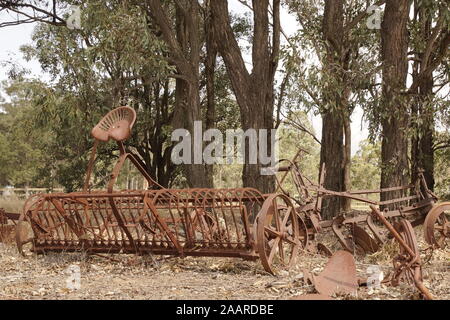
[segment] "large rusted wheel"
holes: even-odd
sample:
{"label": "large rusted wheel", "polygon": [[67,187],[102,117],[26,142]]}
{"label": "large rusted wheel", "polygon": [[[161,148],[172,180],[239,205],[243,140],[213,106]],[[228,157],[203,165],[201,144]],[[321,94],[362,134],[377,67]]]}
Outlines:
{"label": "large rusted wheel", "polygon": [[295,261],[301,244],[299,238],[299,228],[297,215],[291,201],[287,196],[280,194],[275,194],[269,196],[265,201],[257,217],[257,224],[256,228],[257,238],[257,249],[264,269],[271,274],[275,274],[277,270],[282,269],[289,268]]}
{"label": "large rusted wheel", "polygon": [[[394,281],[394,285],[398,284],[398,280],[403,280],[410,284],[415,284],[415,276],[422,282],[422,272],[420,268],[421,267],[417,267],[417,263],[411,263],[411,257],[403,246],[399,245],[400,249],[399,256],[394,259],[394,266],[395,270]],[[420,253],[417,240],[414,229],[409,221],[405,219],[401,219],[400,222],[395,225],[396,230],[397,230],[405,242],[408,246],[415,254],[420,260]],[[416,275],[417,271],[420,274]]]}
{"label": "large rusted wheel", "polygon": [[448,241],[450,237],[450,202],[445,202],[434,206],[427,215],[424,224],[424,236],[427,243],[431,245],[436,247],[443,248],[448,245]]}

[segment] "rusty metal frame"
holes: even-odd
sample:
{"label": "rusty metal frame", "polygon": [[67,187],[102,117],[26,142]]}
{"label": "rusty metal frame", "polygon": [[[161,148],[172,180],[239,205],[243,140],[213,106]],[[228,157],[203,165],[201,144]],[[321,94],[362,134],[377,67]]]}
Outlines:
{"label": "rusty metal frame", "polygon": [[[337,192],[324,188],[325,166],[322,167],[319,182],[315,184],[300,172],[297,162],[303,150],[299,150],[293,160],[282,159],[274,170],[283,173],[280,179],[276,176],[277,188],[275,193],[265,195],[255,189],[247,188],[223,189],[166,189],[153,180],[132,153],[127,151],[123,142],[130,136],[132,127],[136,119],[136,112],[130,107],[119,107],[106,115],[92,131],[94,142],[82,192],[34,195],[26,201],[16,231],[16,239],[19,251],[23,253],[23,245],[31,241],[33,251],[39,253],[51,251],[62,252],[84,251],[88,253],[123,253],[189,256],[235,257],[252,260],[260,259],[266,271],[274,274],[279,266],[289,268],[293,263],[301,247],[331,254],[325,246],[319,243],[315,250],[312,244],[315,234],[331,228],[344,248],[353,253],[359,247],[365,252],[375,252],[385,240],[385,235],[372,219],[372,215],[368,213],[351,217],[341,214],[331,220],[323,220],[321,214],[323,199],[335,196],[356,200],[381,207],[396,204],[397,208],[383,211],[383,218],[414,218],[413,225],[421,224],[438,199],[427,187],[423,174],[419,172],[419,180],[417,184],[374,190],[360,190]],[[117,141],[119,154],[105,191],[90,191],[89,184],[94,167],[98,144],[109,139]],[[114,186],[124,163],[128,158],[148,182],[149,190],[133,190],[115,191]],[[368,194],[410,190],[412,195],[384,201],[372,201]],[[289,173],[292,177],[297,195],[291,195],[282,187]],[[33,232],[31,237],[24,236],[23,222],[28,222]],[[440,210],[428,224],[436,225]],[[373,237],[369,234],[363,226],[367,226]]]}
{"label": "rusty metal frame", "polygon": [[[395,270],[393,274],[392,281],[393,285],[397,285],[401,277],[405,277],[407,281],[412,281],[427,300],[433,300],[433,297],[423,283],[422,277],[420,253],[418,249],[417,242],[411,223],[407,219],[402,219],[399,224],[399,227],[396,229],[386,218],[384,214],[378,210],[375,206],[371,205],[372,214],[386,227],[399,244],[401,249],[399,256],[394,259],[394,264]],[[402,235],[396,230],[401,230]]]}
{"label": "rusty metal frame", "polygon": [[[224,189],[166,189],[153,180],[132,154],[127,151],[123,142],[129,136],[136,117],[134,110],[128,107],[120,107],[107,114],[91,132],[95,140],[87,168],[83,192],[42,194],[30,197],[26,202],[16,230],[16,240],[19,251],[23,254],[24,244],[31,242],[31,251],[38,253],[83,251],[91,254],[113,253],[154,254],[160,255],[234,257],[251,260],[261,259],[266,272],[275,273],[278,267],[290,267],[294,262],[301,244],[307,242],[307,232],[304,226],[300,230],[294,207],[289,197],[282,194],[263,194],[256,189],[246,188]],[[111,174],[105,191],[91,191],[89,185],[94,167],[98,143],[114,139],[118,144],[119,156]],[[149,183],[149,190],[133,190],[115,191],[114,187],[124,163],[128,158]],[[24,223],[30,223],[32,234],[30,238],[24,231]],[[290,251],[290,258],[284,258]],[[288,249],[276,250],[284,246]]]}
{"label": "rusty metal frame", "polygon": [[[313,182],[300,172],[297,162],[303,150],[299,151],[292,160],[286,159],[280,160],[277,166],[271,169],[275,172],[281,172],[281,177],[276,176],[277,190],[291,197],[299,205],[297,212],[305,218],[309,227],[308,231],[313,234],[321,232],[325,229],[331,228],[341,244],[347,251],[354,252],[357,245],[366,252],[371,252],[377,249],[385,240],[382,230],[374,223],[370,214],[361,213],[355,216],[348,216],[344,213],[337,215],[333,220],[323,220],[321,216],[322,200],[328,197],[341,197],[364,202],[368,204],[386,208],[383,213],[386,218],[404,218],[413,219],[412,225],[416,226],[424,222],[426,215],[436,207],[437,197],[428,188],[422,170],[418,174],[417,184],[370,190],[354,190],[343,192],[339,192],[326,189],[323,185],[326,168],[322,166],[318,185]],[[376,201],[368,198],[368,194],[380,194],[393,191],[409,191],[411,195],[383,201]],[[290,174],[297,190],[297,195],[290,195],[283,186],[286,178]],[[430,219],[428,230],[434,230],[436,221]],[[447,220],[441,228],[449,229]],[[395,205],[395,209],[388,209],[388,207]],[[440,211],[435,216],[443,215]],[[433,232],[429,231],[429,235]]]}

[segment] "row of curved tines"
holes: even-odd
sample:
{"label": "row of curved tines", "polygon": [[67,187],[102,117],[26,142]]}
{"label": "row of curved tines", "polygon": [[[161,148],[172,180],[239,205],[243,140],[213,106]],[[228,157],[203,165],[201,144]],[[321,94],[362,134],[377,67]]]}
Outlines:
{"label": "row of curved tines", "polygon": [[108,113],[106,117],[101,121],[100,127],[104,130],[106,131],[110,129],[112,125],[116,122],[124,119],[128,119],[131,123],[133,119],[132,118],[131,112],[127,109],[123,108],[119,108],[112,112]]}
{"label": "row of curved tines", "polygon": [[[229,245],[238,246],[247,245],[249,241],[250,218],[248,214],[259,208],[263,200],[262,195],[249,192],[242,193],[219,190],[209,195],[200,192],[178,191],[164,192],[159,190],[151,192],[154,197],[152,201],[157,209],[158,215],[164,219],[170,230],[162,230],[151,210],[144,211],[143,197],[119,197],[114,200],[125,226],[135,240],[146,245],[171,245],[166,233],[171,232],[179,242],[185,245],[190,241],[197,245],[205,247],[210,246],[228,247]],[[118,224],[107,198],[87,198],[88,206],[78,202],[67,199],[63,200],[65,213],[71,215],[78,226],[78,230],[84,230],[88,238],[93,241],[112,243],[116,241],[124,241],[128,239],[123,229]],[[48,201],[42,205],[41,209],[34,212],[33,218],[37,223],[46,227],[48,233],[41,233],[42,240],[75,241],[79,238],[63,216],[55,208],[51,202]],[[201,217],[205,217],[206,213],[209,217],[209,224],[199,223]]]}
{"label": "row of curved tines", "polygon": [[[175,190],[157,191],[155,197],[151,200],[160,208],[169,210],[170,219],[175,226],[174,230],[177,238],[181,238],[178,230],[184,232],[184,238],[188,232],[197,234],[194,240],[195,244],[206,245],[216,245],[228,247],[230,245],[240,246],[241,245],[248,245],[251,241],[251,227],[254,217],[261,207],[264,198],[257,190],[241,188],[239,189],[203,189]],[[178,212],[179,219],[171,213],[173,208]],[[181,228],[176,227],[176,222],[180,222]]]}

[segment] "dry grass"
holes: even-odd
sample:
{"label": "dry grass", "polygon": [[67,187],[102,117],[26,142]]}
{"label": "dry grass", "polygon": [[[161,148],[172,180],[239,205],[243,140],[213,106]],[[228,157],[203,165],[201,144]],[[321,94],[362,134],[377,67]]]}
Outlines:
{"label": "dry grass", "polygon": [[3,208],[6,212],[20,213],[22,209],[25,202],[25,200],[20,199],[16,196],[12,196],[7,198],[0,197],[0,208]]}
{"label": "dry grass", "polygon": [[366,259],[368,263],[379,264],[387,264],[391,262],[393,258],[397,255],[398,251],[398,243],[393,239],[386,241],[380,249],[376,252],[367,256]]}
{"label": "dry grass", "polygon": [[[114,261],[77,253],[67,253],[39,255],[29,254],[25,257],[19,255],[14,245],[0,245],[0,263],[2,270],[0,277],[0,299],[288,299],[294,296],[315,292],[313,286],[303,283],[303,268],[317,275],[325,265],[328,259],[322,256],[301,252],[297,264],[293,266],[289,272],[281,272],[276,276],[271,276],[264,271],[259,261],[249,262],[238,259],[222,258],[189,257],[184,259],[164,257],[155,257],[158,261],[156,266],[147,256],[121,255],[113,255]],[[431,262],[424,264],[425,284],[437,299],[450,299],[448,270],[449,254],[448,249],[434,252]],[[357,297],[341,295],[335,299],[367,299],[371,300],[388,299],[400,300],[420,298],[418,292],[413,286],[402,284],[397,287],[384,285],[372,292],[365,287],[359,288]],[[81,269],[81,288],[77,290],[67,289],[68,267],[75,264]],[[365,277],[369,256],[364,259],[356,261],[358,277]],[[386,272],[392,271],[392,261],[387,261],[379,266]],[[387,256],[391,249],[383,248]]]}
{"label": "dry grass", "polygon": [[[290,270],[281,272],[275,277],[268,274],[263,269],[260,261],[249,262],[238,259],[224,258],[189,257],[184,259],[171,257],[156,257],[156,264],[147,256],[121,255],[111,255],[114,261],[94,256],[89,256],[79,253],[68,253],[37,255],[28,252],[25,258],[19,255],[14,243],[4,244],[0,243],[0,299],[236,299],[288,299],[294,296],[315,292],[314,287],[303,280],[303,269],[318,275],[326,264],[328,258],[302,251],[299,255],[297,262]],[[415,228],[423,262],[424,284],[437,299],[450,299],[450,249],[435,250],[430,257],[426,244],[423,240],[422,227]],[[374,300],[387,299],[396,300],[421,299],[415,286],[403,284],[395,288],[384,283],[379,289],[370,291],[365,287],[360,287],[356,297],[338,295],[336,299],[365,299]],[[377,253],[363,257],[355,256],[358,277],[368,277],[368,266],[378,265],[386,276],[393,271],[392,260],[398,252],[398,244],[393,240],[389,240]],[[68,268],[73,265],[79,266],[81,271],[81,288],[77,290],[67,289]],[[331,231],[318,235],[318,240],[328,246],[333,252],[342,248]],[[1,201],[0,207],[16,212],[21,212],[13,208],[21,208],[23,201]]]}

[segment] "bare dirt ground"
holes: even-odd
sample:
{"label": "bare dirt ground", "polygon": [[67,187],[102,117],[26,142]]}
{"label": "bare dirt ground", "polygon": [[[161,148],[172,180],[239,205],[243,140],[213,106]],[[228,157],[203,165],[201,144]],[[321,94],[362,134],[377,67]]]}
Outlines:
{"label": "bare dirt ground", "polygon": [[[149,257],[140,257],[132,255],[120,255],[108,256],[111,260],[95,256],[87,256],[77,253],[36,255],[29,253],[25,258],[18,254],[14,244],[0,244],[0,299],[287,299],[302,294],[314,292],[314,288],[304,283],[302,269],[306,269],[316,274],[320,272],[328,259],[319,255],[313,255],[302,251],[296,265],[288,272],[282,272],[277,276],[268,275],[263,269],[259,261],[251,262],[228,258],[187,258],[155,257],[157,264]],[[450,299],[450,253],[448,249],[435,251],[428,262],[424,263],[423,270],[425,284],[437,299]],[[420,299],[417,289],[412,286],[402,284],[398,287],[382,286],[378,289],[371,291],[362,286],[355,297],[337,295],[336,299]],[[371,265],[377,265],[386,275],[392,271],[392,257],[397,249],[397,244],[393,242],[386,244],[380,252],[356,260],[358,276],[367,277],[367,268]],[[73,265],[79,266],[81,273],[80,288],[76,290],[68,289],[66,281],[69,277],[68,268]],[[334,250],[339,249],[339,245],[333,237],[327,235],[321,240]],[[422,255],[423,260],[428,259],[426,251]],[[420,240],[422,250],[427,247]],[[419,239],[422,239],[419,229]]]}

